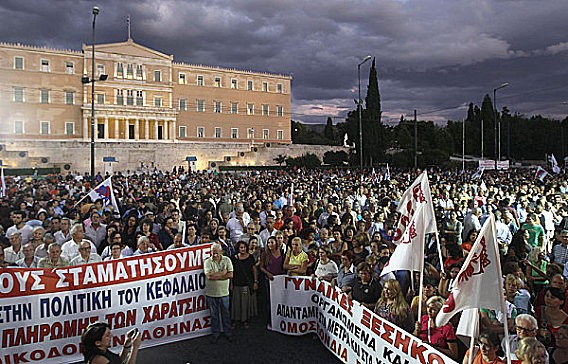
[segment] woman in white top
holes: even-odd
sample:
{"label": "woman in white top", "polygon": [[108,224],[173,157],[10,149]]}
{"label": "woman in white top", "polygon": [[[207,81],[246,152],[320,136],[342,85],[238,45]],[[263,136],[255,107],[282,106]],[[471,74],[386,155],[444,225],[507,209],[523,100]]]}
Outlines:
{"label": "woman in white top", "polygon": [[335,262],[330,259],[331,253],[331,249],[327,246],[320,246],[318,249],[318,254],[319,258],[317,262],[314,276],[321,280],[325,280],[329,282],[338,275],[338,268]]}

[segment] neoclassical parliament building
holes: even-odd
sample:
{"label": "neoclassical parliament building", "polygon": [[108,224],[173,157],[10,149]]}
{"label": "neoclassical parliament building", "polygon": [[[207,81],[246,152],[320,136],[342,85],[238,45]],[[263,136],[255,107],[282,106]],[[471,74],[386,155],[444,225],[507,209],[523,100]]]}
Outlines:
{"label": "neoclassical parliament building", "polygon": [[[290,148],[291,140],[290,120],[291,77],[286,75],[198,65],[174,61],[174,57],[136,43],[130,38],[124,42],[95,45],[95,138],[97,171],[104,171],[104,161],[115,161],[120,169],[135,169],[140,165],[154,164],[162,168],[180,165],[187,160],[196,160],[198,169],[206,169],[232,161],[244,164],[265,163],[274,153],[263,153],[269,149]],[[88,171],[91,134],[91,84],[91,46],[85,44],[81,50],[66,50],[22,44],[0,43],[0,158],[5,166],[34,167],[62,165],[73,170]]]}

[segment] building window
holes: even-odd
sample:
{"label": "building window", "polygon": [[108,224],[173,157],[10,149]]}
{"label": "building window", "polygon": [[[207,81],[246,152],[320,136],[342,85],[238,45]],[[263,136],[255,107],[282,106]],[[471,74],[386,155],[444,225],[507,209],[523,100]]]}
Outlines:
{"label": "building window", "polygon": [[22,57],[14,57],[14,69],[19,70],[23,70],[24,68],[24,58]]}
{"label": "building window", "polygon": [[124,99],[123,90],[117,90],[116,103],[116,104],[121,105],[125,104],[124,103]]}
{"label": "building window", "polygon": [[14,122],[14,133],[17,134],[24,134],[24,122],[22,121],[17,120],[15,121]]}
{"label": "building window", "polygon": [[277,85],[277,92],[279,93],[283,93],[283,84],[279,83]]}
{"label": "building window", "polygon": [[262,115],[265,116],[269,116],[269,105],[267,104],[263,104],[262,107]]}
{"label": "building window", "polygon": [[116,77],[121,78],[123,78],[124,71],[123,64],[124,63],[118,62],[116,68]]}
{"label": "building window", "polygon": [[221,138],[222,136],[222,129],[219,127],[215,127],[215,138]]}
{"label": "building window", "polygon": [[222,111],[222,103],[219,101],[215,101],[214,104],[214,112],[217,113],[221,113]]}
{"label": "building window", "polygon": [[247,90],[252,91],[253,89],[253,82],[252,80],[248,80],[247,83]]}
{"label": "building window", "polygon": [[48,104],[50,100],[49,97],[49,90],[43,89],[41,90],[40,91],[40,103],[44,104]]}
{"label": "building window", "polygon": [[263,139],[269,139],[269,129],[263,129]]}
{"label": "building window", "polygon": [[279,105],[277,107],[277,116],[279,117],[283,117],[283,106]]}
{"label": "building window", "polygon": [[247,104],[247,115],[254,115],[254,104],[249,104],[251,103]]}
{"label": "building window", "polygon": [[105,102],[105,94],[103,93],[100,93],[96,94],[96,100],[97,104],[104,104]]}
{"label": "building window", "polygon": [[184,73],[179,73],[179,84],[186,84],[186,74]]}
{"label": "building window", "polygon": [[197,130],[197,138],[203,138],[205,137],[204,128],[205,127],[198,127]]}
{"label": "building window", "polygon": [[154,106],[157,107],[162,107],[162,97],[156,97],[158,96],[154,97]]}
{"label": "building window", "polygon": [[268,82],[263,82],[262,85],[262,89],[264,92],[268,92]]}
{"label": "building window", "polygon": [[143,78],[143,66],[141,65],[137,65],[136,70],[136,78],[142,80]]}
{"label": "building window", "polygon": [[180,126],[179,129],[179,138],[186,138],[187,136],[187,130],[186,126]]}
{"label": "building window", "polygon": [[126,104],[131,106],[134,105],[134,91],[132,90],[127,90],[127,93]]}
{"label": "building window", "polygon": [[137,91],[136,92],[136,105],[139,106],[143,106],[144,104],[143,93],[144,92],[139,90]]}
{"label": "building window", "polygon": [[71,62],[67,61],[66,63],[65,61],[65,73],[68,74],[74,74],[74,66],[73,62]]}
{"label": "building window", "polygon": [[99,76],[105,73],[105,68],[103,64],[97,64],[96,66],[97,70],[96,72],[97,76]]}
{"label": "building window", "polygon": [[65,134],[68,135],[74,135],[75,133],[75,123],[73,122],[66,122],[65,125]]}
{"label": "building window", "polygon": [[161,82],[161,71],[157,70],[155,70],[154,73],[154,82]]}
{"label": "building window", "polygon": [[232,102],[231,105],[231,114],[238,114],[238,103],[234,102]]}
{"label": "building window", "polygon": [[65,91],[65,104],[69,105],[73,105],[74,103],[74,92],[72,91]]}
{"label": "building window", "polygon": [[196,102],[197,112],[205,112],[205,100],[199,100],[199,98]]}
{"label": "building window", "polygon": [[238,83],[237,79],[231,79],[231,89],[238,89]]}
{"label": "building window", "polygon": [[215,77],[214,84],[214,86],[219,88],[222,87],[221,80],[221,78],[219,77]]}
{"label": "building window", "polygon": [[197,78],[197,86],[204,86],[204,76],[200,75],[198,75]]}
{"label": "building window", "polygon": [[231,138],[236,139],[238,138],[238,128],[232,128],[231,131]]}
{"label": "building window", "polygon": [[48,72],[50,71],[50,67],[49,60],[45,59],[41,59],[40,64],[40,71],[44,72]]}
{"label": "building window", "polygon": [[283,140],[284,138],[283,139],[284,131],[282,130],[277,130],[277,139],[279,140]]}
{"label": "building window", "polygon": [[187,104],[186,99],[179,99],[179,110],[184,111],[188,110],[187,109]]}
{"label": "building window", "polygon": [[254,139],[254,128],[249,128],[247,129],[248,139]]}
{"label": "building window", "polygon": [[127,64],[127,78],[129,79],[133,79],[134,72],[133,69],[133,64]]}
{"label": "building window", "polygon": [[43,135],[49,135],[50,133],[50,122],[48,121],[40,121],[40,134]]}
{"label": "building window", "polygon": [[24,88],[22,87],[13,87],[14,98],[14,102],[16,102],[20,103],[24,102]]}

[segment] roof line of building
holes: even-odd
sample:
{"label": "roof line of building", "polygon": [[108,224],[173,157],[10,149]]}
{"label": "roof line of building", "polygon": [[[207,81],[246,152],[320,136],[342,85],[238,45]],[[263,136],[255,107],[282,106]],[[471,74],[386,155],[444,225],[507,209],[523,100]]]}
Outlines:
{"label": "roof line of building", "polygon": [[34,45],[24,44],[17,42],[16,43],[10,42],[0,42],[0,46],[17,47],[26,49],[37,50],[43,50],[55,52],[65,52],[80,55],[84,54],[82,53],[84,52],[80,51],[71,49],[65,49],[57,48],[46,46],[40,46]]}
{"label": "roof line of building", "polygon": [[283,77],[291,79],[291,75],[276,73],[257,71],[234,68],[215,66],[206,65],[200,64],[194,64],[186,62],[180,61],[175,61],[171,64],[182,66],[197,67],[214,70],[221,70],[230,71],[241,72],[249,74],[261,74],[265,75]]}

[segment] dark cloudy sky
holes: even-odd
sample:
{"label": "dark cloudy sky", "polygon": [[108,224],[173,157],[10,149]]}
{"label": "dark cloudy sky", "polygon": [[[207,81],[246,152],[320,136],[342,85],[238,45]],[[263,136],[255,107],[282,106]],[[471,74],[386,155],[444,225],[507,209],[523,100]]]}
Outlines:
{"label": "dark cloudy sky", "polygon": [[[324,122],[328,115],[341,122],[347,110],[353,109],[357,88],[357,63],[368,54],[376,57],[384,118],[394,120],[418,110],[419,118],[432,120],[461,119],[466,113],[465,103],[473,102],[480,105],[484,94],[493,94],[493,88],[509,81],[510,86],[498,91],[498,107],[505,105],[514,113],[564,118],[568,112],[568,71],[568,0],[562,0],[201,0],[101,0],[96,2],[75,0],[0,0],[0,41],[17,42],[77,49],[84,43],[90,43],[92,15],[91,9],[95,4],[101,8],[97,21],[97,43],[123,41],[127,38],[126,18],[129,13],[132,20],[132,35],[135,41],[173,56],[178,61],[289,74],[293,75],[292,118],[308,122]],[[365,96],[370,62],[362,66],[362,89]]]}

